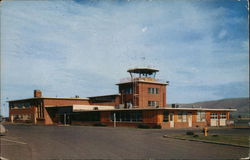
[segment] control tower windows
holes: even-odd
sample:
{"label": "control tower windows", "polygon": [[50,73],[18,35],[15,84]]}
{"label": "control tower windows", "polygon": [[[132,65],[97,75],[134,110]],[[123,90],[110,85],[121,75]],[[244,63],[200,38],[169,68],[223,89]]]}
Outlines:
{"label": "control tower windows", "polygon": [[159,101],[148,101],[148,106],[152,107],[152,106],[156,107],[159,106]]}
{"label": "control tower windows", "polygon": [[148,93],[151,94],[159,94],[159,88],[148,88]]}

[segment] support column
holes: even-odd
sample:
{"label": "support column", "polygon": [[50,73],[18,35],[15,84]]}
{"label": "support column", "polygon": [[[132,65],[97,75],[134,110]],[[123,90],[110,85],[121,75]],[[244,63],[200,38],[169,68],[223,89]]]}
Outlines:
{"label": "support column", "polygon": [[14,118],[15,117],[11,114],[10,118],[11,122],[12,124],[14,119]]}
{"label": "support column", "polygon": [[36,124],[37,124],[37,116],[36,118],[37,112],[37,108],[34,106],[33,112],[34,110],[33,115],[33,123]]}

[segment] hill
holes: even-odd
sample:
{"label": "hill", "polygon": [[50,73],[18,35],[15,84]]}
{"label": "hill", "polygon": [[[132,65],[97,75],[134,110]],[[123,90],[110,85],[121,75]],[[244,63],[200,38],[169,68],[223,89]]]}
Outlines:
{"label": "hill", "polygon": [[235,112],[232,114],[235,118],[235,116],[248,117],[250,116],[249,111],[249,98],[228,98],[230,99],[225,99],[209,101],[199,102],[187,104],[180,104],[179,107],[182,108],[186,108],[184,107],[190,108],[194,107],[194,108],[198,107],[207,108],[221,108],[226,109],[230,108],[237,109],[237,112]]}

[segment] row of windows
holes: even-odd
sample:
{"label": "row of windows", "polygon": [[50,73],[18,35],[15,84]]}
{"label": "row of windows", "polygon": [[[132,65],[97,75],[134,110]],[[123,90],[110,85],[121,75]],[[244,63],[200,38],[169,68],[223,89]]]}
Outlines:
{"label": "row of windows", "polygon": [[[210,118],[213,119],[218,119],[218,113],[210,113]],[[226,119],[226,113],[220,113],[220,119]]]}
{"label": "row of windows", "polygon": [[154,107],[159,106],[159,101],[148,101],[148,106],[156,106]]}
{"label": "row of windows", "polygon": [[15,104],[11,104],[10,107],[10,108],[17,109],[21,109],[28,108],[32,105],[29,103],[13,103]]}
{"label": "row of windows", "polygon": [[133,93],[133,89],[131,88],[126,88],[122,90],[121,89],[121,93],[126,94],[132,94]]}
{"label": "row of windows", "polygon": [[148,93],[151,94],[159,94],[159,88],[148,88]]}
{"label": "row of windows", "polygon": [[[126,122],[141,122],[142,120],[142,111],[134,111],[124,112],[120,111],[120,112],[112,112],[110,115],[110,116],[111,121],[114,121],[114,116],[116,119],[116,121],[121,122],[125,121]],[[113,114],[115,113],[115,115]]]}
{"label": "row of windows", "polygon": [[[177,118],[177,122],[187,122],[187,112],[178,112]],[[197,115],[197,122],[205,122],[206,120],[205,112],[199,112],[198,110]],[[163,116],[163,120],[164,122],[173,121],[173,116],[169,116],[169,112],[168,111],[164,111]]]}
{"label": "row of windows", "polygon": [[17,114],[13,115],[14,120],[31,120],[31,115],[29,114]]}
{"label": "row of windows", "polygon": [[[148,93],[151,94],[159,94],[159,88],[148,88]],[[122,94],[132,94],[133,93],[133,89],[131,88],[126,88],[120,92],[124,93]]]}

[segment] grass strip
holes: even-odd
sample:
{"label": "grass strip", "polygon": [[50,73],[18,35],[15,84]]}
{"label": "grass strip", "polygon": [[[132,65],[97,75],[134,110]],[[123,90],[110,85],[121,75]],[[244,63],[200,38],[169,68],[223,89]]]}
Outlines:
{"label": "grass strip", "polygon": [[249,136],[233,135],[212,135],[204,136],[203,134],[187,135],[175,134],[177,135],[165,136],[163,137],[175,138],[185,140],[197,141],[204,142],[210,142],[219,144],[239,146],[242,147],[248,147],[249,149],[249,140],[250,142]]}

